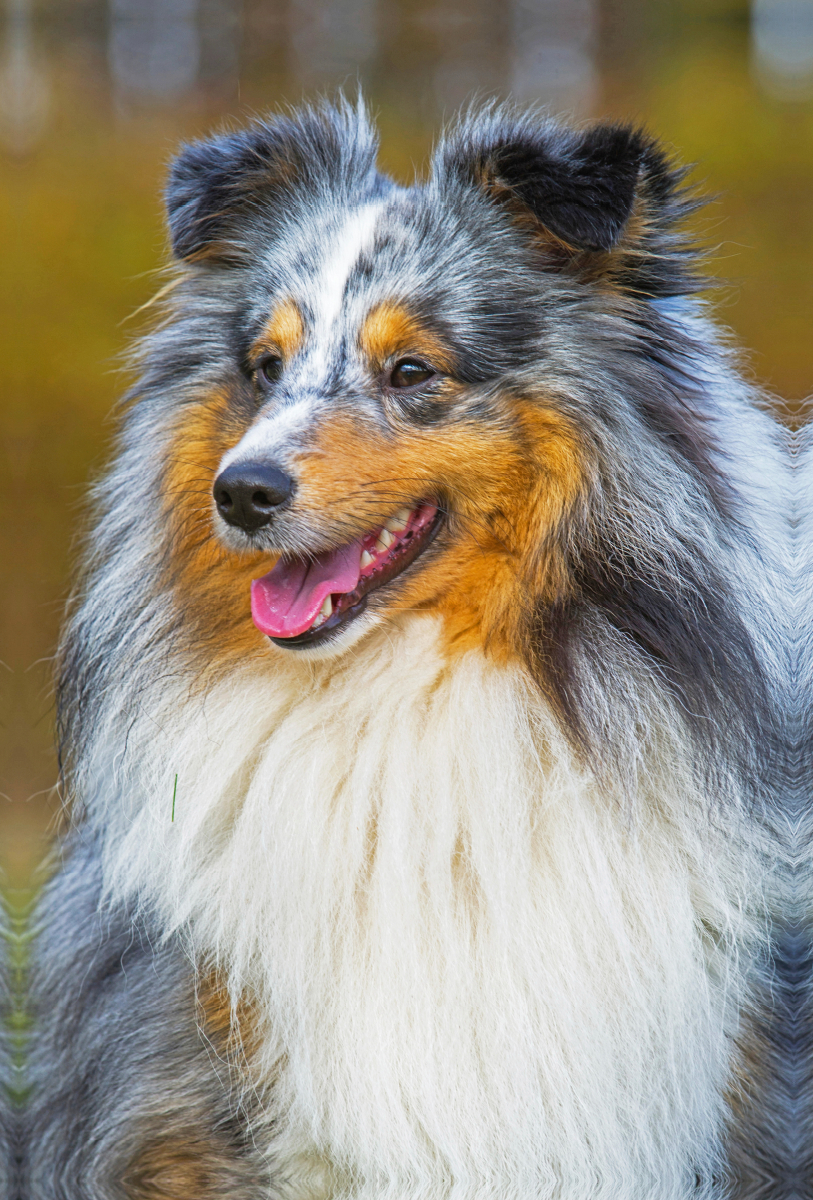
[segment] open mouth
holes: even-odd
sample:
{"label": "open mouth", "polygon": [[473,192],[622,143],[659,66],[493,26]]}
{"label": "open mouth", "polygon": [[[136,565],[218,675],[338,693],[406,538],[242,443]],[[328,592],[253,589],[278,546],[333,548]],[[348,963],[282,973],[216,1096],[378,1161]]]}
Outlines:
{"label": "open mouth", "polygon": [[283,557],[267,575],[251,582],[252,617],[257,628],[277,644],[288,647],[310,646],[329,639],[363,612],[369,595],[401,574],[431,542],[440,525],[441,514],[435,504],[422,502],[413,508],[401,508],[381,526],[352,542],[336,549],[305,557]]}

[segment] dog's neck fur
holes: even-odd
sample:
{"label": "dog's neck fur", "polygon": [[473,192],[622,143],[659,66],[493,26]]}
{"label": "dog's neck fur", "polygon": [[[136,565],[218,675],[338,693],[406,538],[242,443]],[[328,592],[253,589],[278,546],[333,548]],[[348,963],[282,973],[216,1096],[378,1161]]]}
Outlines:
{"label": "dog's neck fur", "polygon": [[723,1032],[740,978],[729,948],[741,936],[745,874],[731,868],[722,831],[715,832],[663,696],[651,680],[647,727],[618,718],[619,738],[639,739],[637,794],[625,797],[582,767],[521,666],[499,668],[475,652],[450,665],[441,658],[436,620],[412,615],[374,632],[337,664],[296,662],[272,650],[200,697],[156,687],[162,706],[134,721],[116,771],[115,803],[99,822],[109,892],[114,898],[138,896],[157,908],[165,928],[186,930],[198,960],[218,963],[235,998],[255,996],[263,1032],[258,1078],[272,1080],[278,1154],[307,1142],[334,1160],[385,1172],[491,1173],[498,1160],[520,1175],[559,1160],[573,1180],[595,1160],[617,1165],[620,1179],[634,1164],[700,1161],[712,1152],[729,1052]]}

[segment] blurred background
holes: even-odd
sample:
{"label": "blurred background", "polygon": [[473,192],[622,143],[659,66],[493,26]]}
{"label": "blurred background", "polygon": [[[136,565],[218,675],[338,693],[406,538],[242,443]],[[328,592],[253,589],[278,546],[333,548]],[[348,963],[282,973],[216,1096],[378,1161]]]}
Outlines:
{"label": "blurred background", "polygon": [[580,119],[601,115],[643,122],[696,167],[694,178],[716,197],[698,220],[712,252],[709,269],[724,282],[717,296],[719,315],[748,349],[749,370],[780,399],[791,421],[813,386],[813,0],[332,0],[5,0],[0,46],[0,203],[3,225],[0,307],[2,510],[0,517],[0,681],[3,701],[0,716],[0,862],[12,887],[23,888],[46,847],[57,809],[49,664],[70,579],[71,548],[88,483],[103,465],[113,428],[108,413],[127,382],[116,361],[134,327],[127,318],[156,291],[165,250],[160,195],[166,164],[180,140],[318,92],[362,84],[382,129],[384,166],[404,180],[422,167],[438,124],[473,93],[539,102]]}

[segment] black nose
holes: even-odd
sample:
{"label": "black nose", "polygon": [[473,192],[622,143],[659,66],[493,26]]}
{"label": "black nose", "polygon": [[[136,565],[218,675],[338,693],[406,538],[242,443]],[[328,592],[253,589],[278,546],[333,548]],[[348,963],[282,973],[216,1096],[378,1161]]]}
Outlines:
{"label": "black nose", "polygon": [[266,463],[252,461],[235,464],[226,468],[217,478],[214,484],[213,493],[219,513],[228,524],[251,532],[269,523],[278,508],[288,500],[295,490],[293,480],[279,469]]}

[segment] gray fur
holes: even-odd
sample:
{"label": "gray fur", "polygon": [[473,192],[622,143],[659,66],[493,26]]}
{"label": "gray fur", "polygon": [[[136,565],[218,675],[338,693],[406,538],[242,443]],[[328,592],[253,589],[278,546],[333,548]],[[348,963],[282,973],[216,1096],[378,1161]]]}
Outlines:
{"label": "gray fur", "polygon": [[0,1199],[5,1200],[24,1200],[19,1180],[20,1131],[20,1107],[22,1099],[19,1075],[19,1034],[14,1027],[21,1003],[18,980],[14,961],[12,924],[9,914],[3,905],[0,909]]}
{"label": "gray fur", "polygon": [[200,1159],[211,1159],[201,1175],[200,1199],[228,1196],[234,1200],[257,1200],[268,1195],[268,1169],[255,1152],[246,1131],[245,1119],[229,1091],[229,1067],[221,1047],[207,1042],[196,1024],[195,974],[178,944],[153,944],[156,932],[147,921],[123,912],[107,912],[100,904],[100,879],[92,845],[76,835],[65,849],[65,863],[45,892],[36,920],[41,929],[29,978],[34,1028],[26,1078],[31,1097],[25,1117],[25,1150],[21,1195],[40,1200],[105,1200],[172,1195],[171,1185],[141,1180],[132,1167],[154,1141],[200,1144]]}

